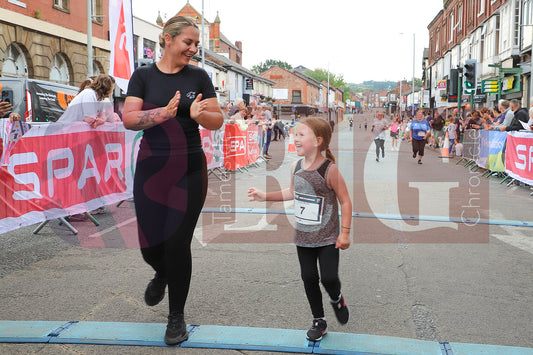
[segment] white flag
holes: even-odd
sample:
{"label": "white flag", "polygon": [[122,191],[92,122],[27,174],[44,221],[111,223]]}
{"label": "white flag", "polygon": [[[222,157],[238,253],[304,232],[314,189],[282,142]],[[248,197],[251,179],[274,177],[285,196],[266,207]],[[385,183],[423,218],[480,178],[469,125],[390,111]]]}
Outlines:
{"label": "white flag", "polygon": [[109,74],[114,77],[118,86],[126,93],[129,80],[134,69],[133,46],[133,33],[131,0],[109,0],[109,7],[110,41],[111,52],[110,57],[110,65]]}

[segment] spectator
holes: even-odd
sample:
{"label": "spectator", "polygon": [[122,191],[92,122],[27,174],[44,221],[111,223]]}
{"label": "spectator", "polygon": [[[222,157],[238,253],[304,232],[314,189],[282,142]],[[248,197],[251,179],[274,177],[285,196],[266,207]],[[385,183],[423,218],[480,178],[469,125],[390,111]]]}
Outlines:
{"label": "spectator", "polygon": [[58,120],[58,122],[69,122],[84,121],[88,123],[92,128],[96,128],[106,122],[115,122],[120,120],[117,114],[113,112],[113,108],[111,104],[105,100],[111,95],[114,89],[115,81],[113,77],[106,74],[99,74],[89,86],[84,89],[72,100],[63,114]]}
{"label": "spectator", "polygon": [[244,108],[246,108],[246,105],[243,99],[241,98],[237,98],[234,102],[234,104],[230,109],[228,113],[229,116],[231,117],[241,109]]}
{"label": "spectator", "polygon": [[12,110],[12,106],[11,103],[4,101],[0,101],[0,117],[3,118],[9,113],[8,118],[9,118],[11,122],[18,121],[19,121],[21,117],[18,113],[13,113],[15,112],[8,113]]}
{"label": "spectator", "polygon": [[273,127],[272,120],[272,113],[264,103],[262,105],[261,103],[261,108],[264,112],[265,114],[265,118],[262,124],[266,134],[266,139],[263,150],[263,156],[267,159],[271,159],[272,157],[268,152],[270,145],[272,137],[272,125]]}
{"label": "spectator", "polygon": [[[474,129],[479,130],[481,127],[480,112],[476,110],[474,110],[471,115],[471,117],[467,122],[465,129]],[[468,114],[467,117],[468,119]]]}
{"label": "spectator", "polygon": [[514,115],[514,113],[510,106],[510,102],[506,100],[504,101],[507,101],[507,108],[504,113],[505,113],[505,115],[504,119],[501,124],[501,125],[505,126],[509,126],[510,125]]}
{"label": "spectator", "polygon": [[81,92],[92,84],[96,78],[96,76],[90,76],[90,77],[81,82],[79,86],[78,94],[81,93]]}
{"label": "spectator", "polygon": [[434,142],[434,146],[435,148],[439,148],[439,143],[441,138],[443,134],[443,130],[445,123],[444,119],[443,119],[442,115],[437,112],[436,112],[433,117],[429,122],[432,129],[432,134]]}
{"label": "spectator", "polygon": [[246,118],[248,114],[248,109],[244,108],[235,113],[232,117],[231,115],[230,122],[232,124],[237,124],[242,131],[246,131],[248,127],[248,124]]}
{"label": "spectator", "polygon": [[516,99],[512,99],[510,105],[510,107],[513,112],[513,118],[511,122],[508,126],[504,125],[500,126],[500,131],[517,131],[525,129],[521,122],[527,124],[529,120],[528,113],[528,109],[520,107],[520,102]]}
{"label": "spectator", "polygon": [[455,143],[456,138],[457,136],[455,123],[452,116],[448,116],[450,122],[447,127],[448,138],[450,143],[450,147],[449,151],[451,152]]}

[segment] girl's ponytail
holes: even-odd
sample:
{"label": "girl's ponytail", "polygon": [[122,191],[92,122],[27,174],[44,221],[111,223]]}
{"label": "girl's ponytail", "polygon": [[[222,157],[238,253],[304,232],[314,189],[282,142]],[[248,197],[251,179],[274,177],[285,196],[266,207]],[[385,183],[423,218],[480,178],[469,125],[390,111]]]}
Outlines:
{"label": "girl's ponytail", "polygon": [[334,156],[329,148],[330,147],[326,148],[326,158],[333,162],[334,164],[335,162],[335,156]]}

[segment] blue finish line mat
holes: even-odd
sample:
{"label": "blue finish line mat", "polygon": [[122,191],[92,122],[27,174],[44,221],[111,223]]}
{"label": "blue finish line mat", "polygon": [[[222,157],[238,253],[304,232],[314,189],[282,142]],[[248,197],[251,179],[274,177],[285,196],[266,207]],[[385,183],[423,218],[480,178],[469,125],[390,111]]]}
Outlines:
{"label": "blue finish line mat", "polygon": [[[306,331],[301,330],[199,325],[189,325],[190,338],[176,347],[269,351],[323,354],[348,354],[369,355],[373,354],[416,355],[533,355],[533,348],[527,348],[491,345],[439,342],[384,336],[341,333],[328,333],[319,343],[306,340]],[[167,346],[163,340],[166,324],[152,323],[53,321],[0,321],[0,343],[53,343],[152,346]]]}

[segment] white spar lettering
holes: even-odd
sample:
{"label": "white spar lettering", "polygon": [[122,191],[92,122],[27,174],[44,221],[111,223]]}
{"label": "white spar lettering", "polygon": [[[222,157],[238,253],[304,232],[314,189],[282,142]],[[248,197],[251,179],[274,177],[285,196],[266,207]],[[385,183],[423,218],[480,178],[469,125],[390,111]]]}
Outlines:
{"label": "white spar lettering", "polygon": [[[54,197],[54,177],[57,179],[63,179],[68,177],[72,174],[74,166],[74,157],[71,149],[67,148],[62,148],[56,149],[50,151],[47,156],[47,176],[49,197]],[[63,168],[54,169],[53,166],[54,161],[62,160],[67,159],[67,166]]]}
{"label": "white spar lettering", "polygon": [[230,152],[245,151],[245,148],[246,149],[244,140],[242,138],[240,139],[235,139],[230,142]]}
{"label": "white spar lettering", "polygon": [[[92,147],[88,144],[85,151],[84,167],[79,180],[78,181],[78,189],[82,190],[81,189],[85,186],[87,179],[91,178],[95,178],[97,183],[100,183],[101,179],[96,163]],[[88,167],[88,162],[91,162],[92,167]]]}
{"label": "white spar lettering", "polygon": [[[124,175],[122,171],[121,167],[123,160],[123,155],[122,148],[121,144],[117,143],[110,143],[106,144],[105,148],[107,156],[107,163],[105,168],[104,179],[106,183],[111,177],[111,167],[117,170],[118,177],[123,181]],[[111,159],[110,154],[116,154],[117,159]]]}
{"label": "white spar lettering", "polygon": [[38,162],[38,158],[36,153],[33,152],[14,154],[12,154],[8,167],[9,173],[13,176],[16,183],[24,185],[33,185],[34,189],[33,191],[14,191],[13,196],[13,200],[23,200],[38,199],[42,198],[40,191],[40,183],[39,176],[35,172],[31,172],[19,174],[15,174],[15,167],[19,165],[32,164]]}
{"label": "white spar lettering", "polygon": [[528,171],[532,171],[533,159],[533,145],[529,147],[529,153],[527,147],[527,146],[523,144],[520,144],[516,146],[516,153],[518,160],[519,161],[515,162],[515,168],[522,170],[526,170],[526,166]]}
{"label": "white spar lettering", "polygon": [[[19,200],[42,199],[40,184],[41,180],[36,172],[18,173],[15,172],[17,166],[39,163],[38,155],[34,152],[12,154],[8,167],[8,172],[13,176],[16,183],[23,185],[33,185],[33,191],[21,190],[15,190],[13,194],[13,200]],[[55,193],[54,184],[55,180],[64,179],[72,175],[74,171],[75,160],[71,148],[51,149],[47,154],[46,163],[46,174],[49,197],[53,197]],[[104,180],[107,182],[111,177],[111,170],[115,169],[120,180],[124,180],[124,173],[121,168],[124,158],[121,144],[117,143],[110,143],[105,145],[107,159],[104,171]],[[87,179],[94,178],[100,184],[101,178],[95,159],[92,146],[88,144],[85,149],[84,167],[77,184],[78,189],[82,189],[86,184]],[[66,160],[66,166],[54,169],[54,162]]]}

